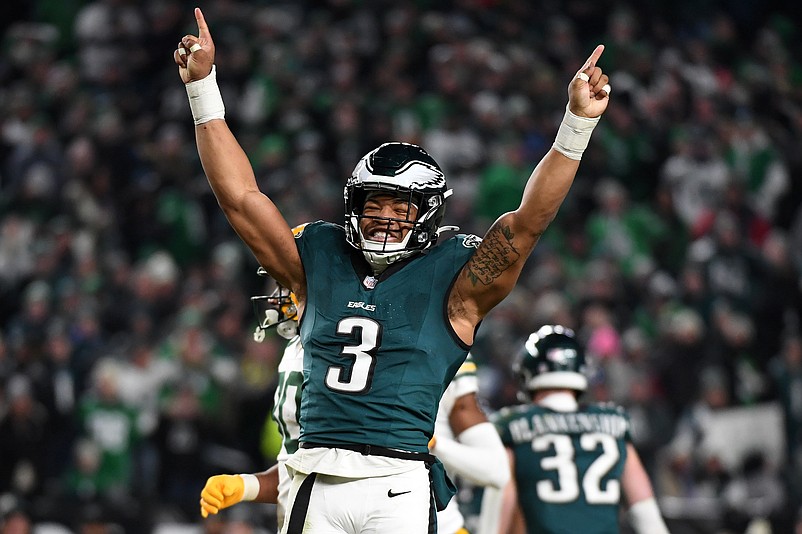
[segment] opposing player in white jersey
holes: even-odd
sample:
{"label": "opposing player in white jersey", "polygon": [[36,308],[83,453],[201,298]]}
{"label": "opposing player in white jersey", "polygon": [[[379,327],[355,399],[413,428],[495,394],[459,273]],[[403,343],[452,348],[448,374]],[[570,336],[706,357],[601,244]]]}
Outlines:
{"label": "opposing player in white jersey", "polygon": [[[278,366],[278,382],[274,398],[273,417],[282,436],[281,448],[276,458],[277,464],[267,471],[250,475],[217,475],[209,479],[202,493],[201,512],[204,517],[243,500],[277,503],[278,526],[283,525],[289,495],[290,477],[285,465],[287,458],[297,450],[301,427],[298,422],[303,378],[303,351],[298,334],[296,307],[289,291],[279,285],[269,296],[252,296],[259,323],[254,333],[254,339],[259,342],[264,340],[268,329],[275,328],[278,334],[289,341]],[[445,465],[450,474],[459,476],[477,485],[503,488],[510,476],[506,451],[493,425],[487,419],[477,400],[478,382],[475,363],[469,355],[446,390],[440,402],[431,449]],[[452,499],[446,509],[437,513],[438,534],[466,534],[465,523],[456,499]],[[251,490],[252,500],[245,490],[253,481],[250,477],[258,478],[260,491]],[[258,274],[265,277],[267,272],[260,268]],[[268,492],[268,486],[277,490]]]}
{"label": "opposing player in white jersey", "polygon": [[[439,405],[435,426],[435,433],[429,450],[442,461],[451,477],[455,475],[476,485],[503,488],[509,479],[510,473],[506,450],[493,424],[488,421],[477,400],[478,382],[475,364],[470,353],[445,391]],[[468,534],[457,499],[451,499],[446,508],[437,513],[437,534]]]}
{"label": "opposing player in white jersey", "polygon": [[[282,437],[280,450],[276,457],[277,483],[277,512],[278,526],[283,525],[290,485],[290,477],[285,464],[290,455],[297,450],[300,431],[298,420],[303,379],[303,351],[298,330],[298,316],[294,296],[284,287],[277,285],[276,289],[270,297],[256,296],[251,298],[258,316],[262,308],[258,304],[259,300],[267,303],[253,337],[260,342],[268,328],[275,327],[278,334],[288,342],[278,366],[278,378],[272,414]],[[262,276],[268,275],[261,267],[257,273]]]}
{"label": "opposing player in white jersey", "polygon": [[[277,523],[280,528],[284,521],[290,485],[290,477],[285,464],[290,455],[297,450],[301,427],[298,422],[303,376],[303,351],[298,333],[298,316],[294,296],[284,287],[277,285],[274,291],[268,295],[251,296],[258,322],[254,334],[254,340],[261,343],[266,337],[268,329],[275,328],[277,333],[288,342],[278,366],[278,377],[272,414],[282,438],[280,450],[276,457],[276,464],[269,469],[260,473],[236,475],[216,475],[209,478],[201,494],[201,515],[206,517],[243,500],[277,504]],[[260,267],[256,274],[267,278],[266,271]]]}

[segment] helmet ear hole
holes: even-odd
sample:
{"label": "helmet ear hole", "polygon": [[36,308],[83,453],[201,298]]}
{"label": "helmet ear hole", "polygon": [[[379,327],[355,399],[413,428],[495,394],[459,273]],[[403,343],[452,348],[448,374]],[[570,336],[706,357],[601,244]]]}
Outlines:
{"label": "helmet ear hole", "polygon": [[297,333],[297,324],[293,320],[289,320],[281,322],[277,325],[276,330],[278,335],[286,339],[290,339],[294,337]]}
{"label": "helmet ear hole", "polygon": [[277,323],[279,319],[279,314],[277,310],[271,308],[266,310],[265,311],[265,326],[271,326]]}

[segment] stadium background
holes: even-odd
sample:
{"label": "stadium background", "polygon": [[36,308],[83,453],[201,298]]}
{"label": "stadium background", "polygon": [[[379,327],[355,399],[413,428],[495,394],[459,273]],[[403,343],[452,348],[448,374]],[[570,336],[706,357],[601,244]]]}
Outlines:
{"label": "stadium background", "polygon": [[[595,362],[590,398],[619,402],[632,412],[634,439],[651,475],[672,533],[790,532],[801,528],[802,481],[802,291],[802,33],[789,3],[748,1],[424,0],[216,1],[201,5],[212,28],[228,121],[252,160],[260,184],[293,224],[319,219],[342,221],[342,183],[362,154],[387,139],[420,143],[441,163],[455,191],[445,221],[480,236],[499,214],[515,207],[528,172],[550,146],[566,100],[566,83],[596,43],[607,45],[601,64],[613,82],[612,102],[590,144],[571,194],[530,261],[516,291],[484,322],[474,349],[488,411],[517,401],[510,364],[524,336],[545,322],[574,326]],[[239,506],[202,526],[197,511],[198,492],[209,473],[262,470],[272,462],[274,434],[265,426],[282,339],[255,344],[249,296],[262,291],[254,260],[230,229],[208,188],[197,158],[186,96],[171,56],[182,34],[195,32],[191,3],[175,0],[6,0],[0,10],[0,518],[25,518],[39,532],[272,532],[270,506]],[[459,495],[470,511],[470,487]]]}

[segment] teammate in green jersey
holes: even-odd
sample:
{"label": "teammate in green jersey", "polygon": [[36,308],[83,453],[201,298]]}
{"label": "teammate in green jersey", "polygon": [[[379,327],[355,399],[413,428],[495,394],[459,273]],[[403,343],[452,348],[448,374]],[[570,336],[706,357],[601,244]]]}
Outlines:
{"label": "teammate in green jersey", "polygon": [[299,449],[285,462],[292,477],[288,512],[281,532],[420,533],[436,531],[435,509],[443,509],[455,491],[441,464],[428,450],[440,397],[466,357],[482,319],[512,291],[528,257],[568,193],[593,130],[608,104],[610,85],[598,62],[605,47],[598,45],[568,84],[568,104],[552,147],[529,176],[519,208],[500,216],[482,239],[464,234],[439,241],[447,199],[451,194],[440,166],[420,146],[389,142],[364,155],[345,184],[345,225],[315,221],[295,235],[273,202],[259,190],[250,162],[225,122],[225,107],[216,81],[215,46],[202,12],[195,8],[198,35],[184,35],[173,54],[181,80],[186,84],[200,158],[210,185],[229,222],[268,273],[297,296],[301,338],[305,354]]}
{"label": "teammate in green jersey", "polygon": [[525,404],[502,409],[493,419],[508,450],[513,477],[503,492],[503,499],[491,489],[486,490],[482,510],[482,534],[555,534],[560,533],[619,534],[619,505],[626,504],[631,525],[637,534],[664,534],[668,532],[654,499],[651,483],[631,442],[629,418],[623,408],[607,403],[580,405],[577,398],[587,387],[585,355],[572,330],[560,326],[544,326],[528,338],[516,367]]}

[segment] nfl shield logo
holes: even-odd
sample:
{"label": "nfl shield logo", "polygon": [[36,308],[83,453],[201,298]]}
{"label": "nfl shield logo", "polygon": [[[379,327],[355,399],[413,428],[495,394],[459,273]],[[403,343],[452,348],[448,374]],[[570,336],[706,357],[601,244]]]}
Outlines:
{"label": "nfl shield logo", "polygon": [[364,278],[363,282],[363,286],[367,289],[374,289],[377,282],[377,279],[374,277],[369,275]]}

